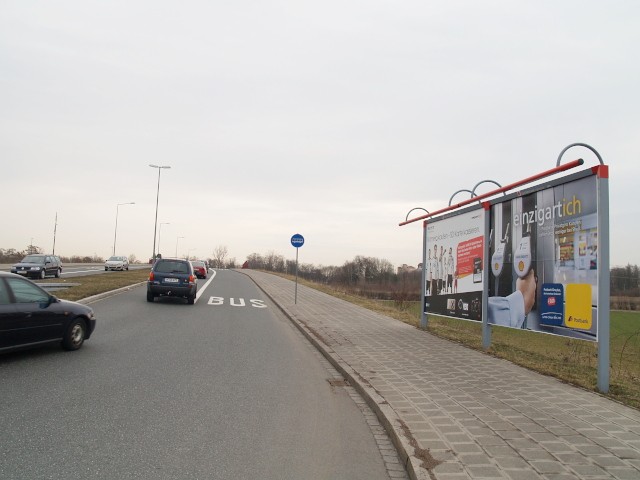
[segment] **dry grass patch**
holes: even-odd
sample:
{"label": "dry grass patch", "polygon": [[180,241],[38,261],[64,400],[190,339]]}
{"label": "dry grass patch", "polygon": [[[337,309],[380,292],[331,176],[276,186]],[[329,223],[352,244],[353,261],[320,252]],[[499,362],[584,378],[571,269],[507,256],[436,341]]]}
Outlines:
{"label": "dry grass patch", "polygon": [[53,291],[54,295],[61,299],[75,301],[88,297],[120,288],[136,284],[147,280],[149,276],[149,269],[137,269],[126,271],[114,271],[91,275],[81,276],[64,279],[51,279],[38,283],[60,283],[79,284],[65,289]]}

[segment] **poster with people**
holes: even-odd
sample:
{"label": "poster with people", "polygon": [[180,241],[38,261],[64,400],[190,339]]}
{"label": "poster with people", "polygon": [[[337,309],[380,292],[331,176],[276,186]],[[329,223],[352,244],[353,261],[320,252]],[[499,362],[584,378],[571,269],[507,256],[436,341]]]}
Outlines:
{"label": "poster with people", "polygon": [[490,265],[488,309],[488,322],[497,325],[593,340],[597,340],[597,318],[598,244],[596,179],[593,175],[529,193],[492,205],[490,215]]}
{"label": "poster with people", "polygon": [[434,220],[427,223],[427,250],[425,270],[425,303],[424,308],[426,313],[478,321],[481,320],[482,306],[485,234],[485,212],[482,207],[452,217]]}

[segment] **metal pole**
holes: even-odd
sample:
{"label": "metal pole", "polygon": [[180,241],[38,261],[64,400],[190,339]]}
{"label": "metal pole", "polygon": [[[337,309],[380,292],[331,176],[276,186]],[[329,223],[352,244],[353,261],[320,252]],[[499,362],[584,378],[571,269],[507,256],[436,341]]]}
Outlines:
{"label": "metal pole", "polygon": [[155,261],[156,253],[156,239],[157,223],[158,211],[159,195],[159,191],[160,177],[161,167],[157,167],[158,169],[157,195],[156,202],[155,220],[154,227],[154,236],[153,253],[152,257]]}
{"label": "metal pole", "polygon": [[599,392],[608,393],[609,389],[610,361],[610,260],[609,243],[610,239],[609,222],[609,199],[608,166],[598,167],[597,178],[598,212],[598,253],[597,257],[598,287],[598,365],[597,385]]}
{"label": "metal pole", "polygon": [[487,241],[487,232],[489,232],[491,227],[491,214],[490,204],[487,202],[483,204],[485,209],[484,230],[483,239],[484,237],[483,283],[481,307],[482,311],[481,315],[482,321],[482,343],[485,350],[489,349],[491,345],[491,340],[492,328],[488,321],[488,295],[490,276],[489,278],[490,252],[490,242]]}
{"label": "metal pole", "polygon": [[113,252],[112,256],[113,254],[115,257],[116,249],[117,227],[118,221],[118,214],[119,206],[124,205],[131,205],[136,203],[134,202],[125,202],[127,203],[123,203],[117,204],[117,208],[115,224],[114,237]]}
{"label": "metal pole", "polygon": [[115,223],[114,238],[113,251],[112,255],[116,256],[115,255],[116,243],[117,230],[118,216],[119,203],[117,206],[117,209]]}
{"label": "metal pole", "polygon": [[158,170],[157,192],[156,203],[156,209],[155,216],[154,231],[153,254],[152,258],[155,262],[156,254],[156,241],[157,225],[158,211],[159,195],[160,175],[161,169],[168,169],[172,167],[165,165],[161,165],[149,164],[150,167],[159,169]]}
{"label": "metal pole", "polygon": [[178,258],[178,242],[180,238],[185,238],[180,236],[178,237],[177,238],[176,243],[175,258]]}
{"label": "metal pole", "polygon": [[52,255],[55,255],[56,234],[57,228],[57,211],[55,217],[54,229],[53,244],[53,248]]}
{"label": "metal pole", "polygon": [[421,319],[420,326],[422,329],[426,329],[428,320],[426,310],[426,272],[427,264],[426,266],[427,258],[427,223],[425,220],[423,223],[423,265],[421,279],[422,277],[421,298]]}
{"label": "metal pole", "polygon": [[295,279],[295,289],[294,304],[297,304],[297,297],[298,277],[298,252],[299,250],[296,246],[296,260]]}

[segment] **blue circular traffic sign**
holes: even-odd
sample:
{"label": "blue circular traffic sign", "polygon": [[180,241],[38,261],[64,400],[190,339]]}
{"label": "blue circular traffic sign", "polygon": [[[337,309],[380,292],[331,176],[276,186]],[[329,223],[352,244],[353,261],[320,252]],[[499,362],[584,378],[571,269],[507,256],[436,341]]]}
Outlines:
{"label": "blue circular traffic sign", "polygon": [[291,244],[296,248],[303,246],[304,242],[304,238],[301,234],[296,234],[291,237]]}

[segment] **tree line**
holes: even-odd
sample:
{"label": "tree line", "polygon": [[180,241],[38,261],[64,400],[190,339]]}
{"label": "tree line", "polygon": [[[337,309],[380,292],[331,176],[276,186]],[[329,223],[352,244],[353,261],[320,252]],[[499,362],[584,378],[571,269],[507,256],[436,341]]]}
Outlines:
{"label": "tree line", "polygon": [[[332,286],[348,293],[352,293],[371,298],[394,300],[399,301],[420,299],[421,271],[417,269],[413,271],[398,273],[391,262],[385,259],[357,255],[352,261],[347,261],[341,266],[318,266],[307,263],[298,263],[297,276],[313,282]],[[296,262],[274,252],[270,252],[265,255],[253,253],[247,257],[246,264],[247,268],[258,269],[292,275],[296,275]]]}
{"label": "tree line", "polygon": [[[421,270],[405,271],[398,273],[389,260],[359,255],[339,266],[327,266],[302,263],[298,265],[298,276],[307,280],[340,288],[345,291],[375,298],[418,300],[420,295]],[[610,271],[610,286],[611,296],[632,297],[640,297],[640,268],[636,265],[627,264],[623,267],[613,267]],[[272,251],[266,254],[253,253],[247,256],[245,264],[250,268],[295,275],[296,271],[296,262]],[[29,245],[23,251],[12,248],[0,248],[0,263],[5,264],[19,263],[27,254],[44,253],[41,247]],[[226,246],[217,246],[208,260],[213,268],[239,268],[235,258],[228,258],[228,250]],[[63,263],[102,263],[105,259],[96,255],[60,257]],[[135,262],[135,255],[129,262]]]}

